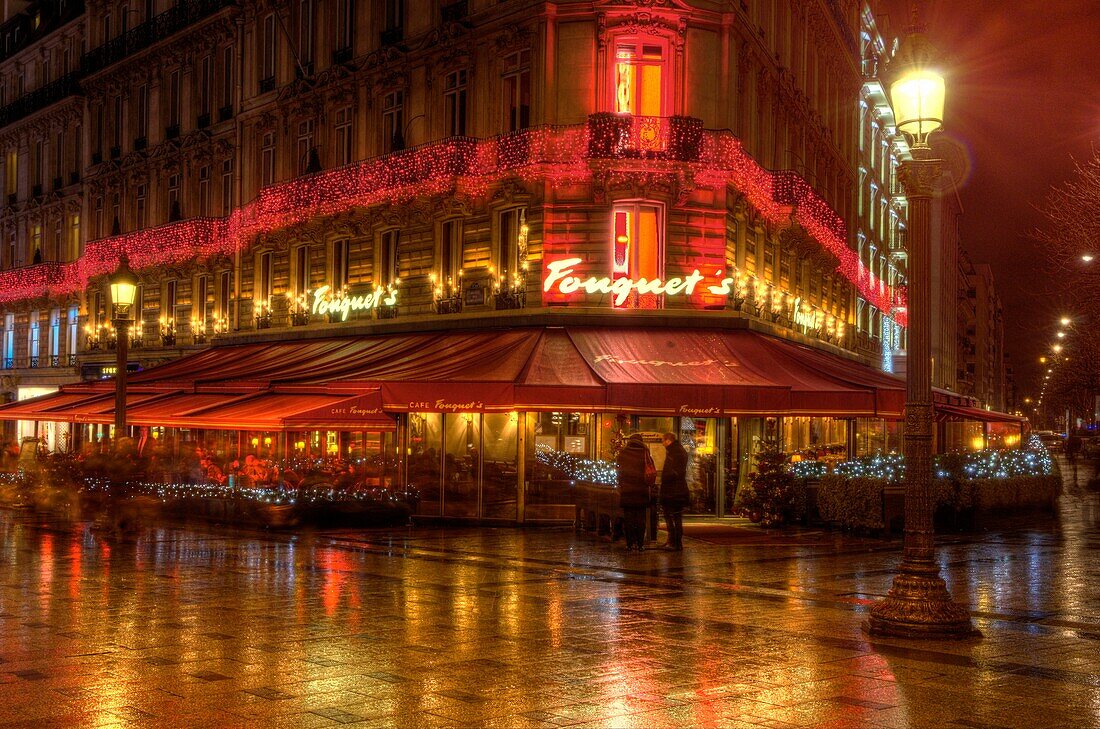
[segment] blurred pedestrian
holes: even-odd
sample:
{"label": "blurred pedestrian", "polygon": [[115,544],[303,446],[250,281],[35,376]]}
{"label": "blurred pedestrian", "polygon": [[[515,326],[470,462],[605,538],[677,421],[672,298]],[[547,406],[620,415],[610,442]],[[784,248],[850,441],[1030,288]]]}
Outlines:
{"label": "blurred pedestrian", "polygon": [[652,481],[647,474],[651,471],[655,475],[655,467],[648,450],[639,434],[631,434],[617,457],[617,463],[620,504],[624,512],[624,529],[628,551],[635,550],[642,552],[646,527],[645,520],[646,510],[650,504],[650,485]]}
{"label": "blurred pedestrian", "polygon": [[1066,458],[1068,463],[1076,468],[1076,461],[1082,445],[1082,439],[1077,434],[1072,434],[1067,437],[1064,448]]}
{"label": "blurred pedestrian", "polygon": [[665,548],[676,551],[681,551],[683,547],[683,512],[689,501],[689,493],[687,485],[687,469],[688,455],[685,449],[673,433],[666,433],[661,437],[666,453],[662,471],[660,498],[661,507],[664,514],[668,536]]}

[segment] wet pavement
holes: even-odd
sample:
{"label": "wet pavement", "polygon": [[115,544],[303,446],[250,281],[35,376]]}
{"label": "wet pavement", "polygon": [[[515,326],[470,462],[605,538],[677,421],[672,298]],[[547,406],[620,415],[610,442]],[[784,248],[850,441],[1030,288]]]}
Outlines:
{"label": "wet pavement", "polygon": [[674,726],[789,727],[1100,727],[1100,501],[1097,493],[1069,477],[1056,516],[1019,518],[984,534],[943,537],[940,554],[952,594],[972,608],[983,638],[959,642],[871,640],[859,629],[871,600],[887,591],[900,544],[812,530],[771,533],[746,526],[732,539],[708,539],[714,529],[699,528],[682,553],[651,551],[637,555],[565,529],[424,528],[294,535],[228,531],[202,526],[147,529],[131,540],[101,539],[83,523],[67,524],[16,511],[0,511],[0,726],[375,727],[657,727]]}

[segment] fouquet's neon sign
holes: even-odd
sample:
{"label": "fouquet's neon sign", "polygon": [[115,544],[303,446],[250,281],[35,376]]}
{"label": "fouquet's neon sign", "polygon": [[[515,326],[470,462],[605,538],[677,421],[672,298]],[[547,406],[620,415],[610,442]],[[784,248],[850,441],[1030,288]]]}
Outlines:
{"label": "fouquet's neon sign", "polygon": [[314,289],[312,297],[312,314],[317,315],[327,315],[331,314],[339,316],[342,321],[346,321],[351,311],[368,311],[383,306],[395,306],[397,299],[397,287],[382,287],[361,295],[350,295],[341,291],[333,295],[329,284]]}
{"label": "fouquet's neon sign", "polygon": [[[708,277],[696,269],[687,276],[664,279],[656,278],[602,277],[590,276],[586,278],[576,275],[573,268],[584,261],[580,258],[576,257],[547,262],[543,288],[544,293],[554,292],[567,296],[578,293],[612,295],[614,306],[622,306],[634,292],[643,295],[692,296]],[[826,322],[826,314],[809,309],[800,297],[788,296],[791,303],[790,316],[794,325],[810,330],[820,329]],[[721,270],[717,270],[714,275],[716,282],[705,285],[706,292],[716,297],[726,297],[743,294],[742,287],[735,276],[725,276]],[[762,298],[773,311],[780,311],[771,293],[765,293]],[[830,324],[830,331],[839,330],[842,324]]]}
{"label": "fouquet's neon sign", "polygon": [[[687,276],[664,279],[633,279],[623,276],[615,278],[590,276],[586,278],[574,275],[573,267],[583,262],[581,258],[568,258],[546,263],[547,272],[543,284],[543,291],[547,293],[554,291],[564,295],[571,295],[580,291],[589,294],[612,294],[615,306],[622,306],[633,292],[643,295],[691,296],[706,277],[697,269]],[[734,289],[735,277],[722,277],[718,283],[706,286],[707,291],[716,296],[728,296]]]}

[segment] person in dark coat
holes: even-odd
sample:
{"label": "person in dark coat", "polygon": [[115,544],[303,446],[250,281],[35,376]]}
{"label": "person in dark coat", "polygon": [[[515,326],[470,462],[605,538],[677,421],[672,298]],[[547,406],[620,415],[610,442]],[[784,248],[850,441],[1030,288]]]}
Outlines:
{"label": "person in dark coat", "polygon": [[689,493],[687,481],[688,453],[673,433],[665,433],[662,438],[666,451],[666,455],[662,470],[660,500],[666,523],[668,534],[666,548],[677,551],[682,551],[683,529],[683,511],[689,502]]}
{"label": "person in dark coat", "polygon": [[620,504],[624,512],[624,528],[628,551],[633,550],[642,551],[645,532],[645,518],[646,510],[650,503],[650,492],[646,477],[646,462],[652,463],[651,457],[639,434],[631,434],[617,457],[617,463]]}

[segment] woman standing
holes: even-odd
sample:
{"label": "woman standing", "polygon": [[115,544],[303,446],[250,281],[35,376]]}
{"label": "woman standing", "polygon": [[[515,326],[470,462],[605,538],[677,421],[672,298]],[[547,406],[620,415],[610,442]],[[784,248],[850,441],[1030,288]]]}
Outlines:
{"label": "woman standing", "polygon": [[642,551],[645,533],[645,518],[646,510],[650,503],[650,484],[649,473],[655,474],[655,466],[640,434],[632,434],[627,440],[617,458],[620,504],[624,512],[624,529],[626,537],[627,550]]}

